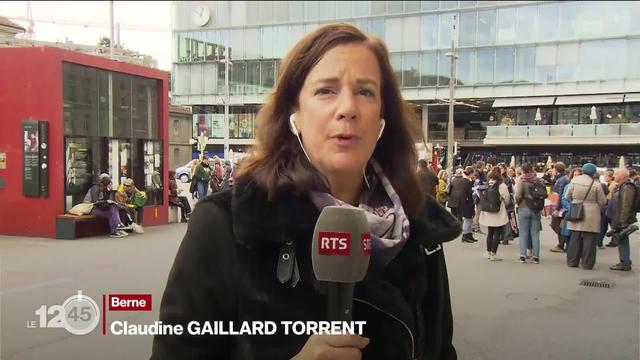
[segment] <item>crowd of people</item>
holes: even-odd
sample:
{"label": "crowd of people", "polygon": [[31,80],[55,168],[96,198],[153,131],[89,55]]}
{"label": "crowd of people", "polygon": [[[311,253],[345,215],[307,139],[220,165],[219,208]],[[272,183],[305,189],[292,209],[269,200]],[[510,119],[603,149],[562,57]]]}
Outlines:
{"label": "crowd of people", "polygon": [[205,155],[202,160],[196,159],[192,168],[190,191],[193,199],[199,199],[204,197],[210,193],[214,193],[231,188],[233,184],[232,163],[228,160],[222,160],[216,156],[210,159]]}
{"label": "crowd of people", "polygon": [[[211,193],[214,193],[229,189],[233,186],[233,169],[231,161],[221,159],[216,156],[210,159],[206,155],[199,159],[194,159],[191,172],[191,182],[189,191],[193,200],[200,199]],[[187,196],[180,195],[183,190],[178,188],[174,170],[169,170],[169,201],[170,205],[182,208],[181,217],[181,222],[187,222],[190,216],[192,210]]]}
{"label": "crowd of people", "polygon": [[[557,244],[549,250],[556,253],[566,253],[567,266],[592,270],[596,262],[596,252],[610,247],[618,247],[620,261],[609,269],[619,271],[630,271],[632,263],[630,258],[629,235],[635,230],[640,203],[640,181],[636,170],[623,168],[605,170],[602,175],[594,164],[588,163],[580,167],[567,168],[562,162],[557,162],[539,177],[530,163],[517,167],[480,161],[472,166],[456,168],[450,178],[444,169],[435,174],[424,159],[420,164],[418,172],[423,186],[443,206],[447,206],[463,225],[462,242],[471,243],[478,242],[473,233],[482,233],[481,225],[487,228],[485,257],[492,261],[502,261],[497,255],[499,244],[507,245],[515,238],[519,238],[520,248],[518,262],[540,264],[540,237],[543,216],[550,217],[550,226],[557,237]],[[604,244],[605,237],[612,237],[608,244]]]}

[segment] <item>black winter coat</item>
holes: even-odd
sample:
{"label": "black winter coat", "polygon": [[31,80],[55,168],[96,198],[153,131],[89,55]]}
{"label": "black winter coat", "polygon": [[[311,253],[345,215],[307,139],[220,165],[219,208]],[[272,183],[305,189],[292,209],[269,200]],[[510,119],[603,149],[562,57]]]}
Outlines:
{"label": "black winter coat", "polygon": [[449,207],[456,208],[459,216],[466,218],[473,218],[475,213],[475,205],[473,199],[473,182],[463,177],[454,178],[452,182],[452,195],[455,194],[455,199],[449,201]]}
{"label": "black winter coat", "polygon": [[466,179],[462,177],[455,177],[451,180],[450,189],[448,203],[448,208],[456,208],[460,206],[461,200],[465,197],[464,192],[464,187]]}
{"label": "black winter coat", "polygon": [[[306,196],[296,196],[290,193],[281,194],[276,201],[267,201],[265,192],[250,184],[238,185],[232,191],[223,191],[200,200],[191,217],[189,227],[176,256],[161,303],[160,320],[165,324],[183,324],[184,328],[191,321],[276,321],[292,320],[313,321],[326,320],[326,285],[316,280],[312,269],[310,243],[319,211]],[[363,359],[457,359],[452,342],[453,326],[447,272],[441,243],[454,239],[461,231],[459,223],[431,197],[427,197],[427,202],[420,216],[410,219],[410,238],[397,257],[383,268],[371,264],[364,280],[356,285],[353,313],[353,320],[365,320],[364,336],[369,337],[370,342],[363,352]],[[299,352],[307,340],[307,336],[286,335],[281,331],[271,336],[187,336],[155,336],[151,359],[266,359],[270,360],[289,359]],[[297,261],[299,281],[296,281],[293,259]],[[288,261],[282,256],[285,252],[291,254]]]}

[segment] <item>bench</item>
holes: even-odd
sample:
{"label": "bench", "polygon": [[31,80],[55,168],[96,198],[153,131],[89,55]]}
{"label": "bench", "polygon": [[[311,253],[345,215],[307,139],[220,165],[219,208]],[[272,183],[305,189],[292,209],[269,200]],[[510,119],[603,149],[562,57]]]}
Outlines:
{"label": "bench", "polygon": [[65,214],[56,216],[56,239],[65,239],[72,240],[77,238],[109,234],[108,220],[105,218],[101,218],[91,215],[81,215]]}
{"label": "bench", "polygon": [[174,205],[175,204],[170,204],[169,209],[168,218],[168,222],[171,223],[180,223],[182,219],[182,207]]}

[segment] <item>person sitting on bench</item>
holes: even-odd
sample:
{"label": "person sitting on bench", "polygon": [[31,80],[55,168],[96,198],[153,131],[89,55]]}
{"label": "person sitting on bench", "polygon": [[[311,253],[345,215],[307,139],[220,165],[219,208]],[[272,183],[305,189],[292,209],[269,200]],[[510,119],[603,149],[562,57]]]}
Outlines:
{"label": "person sitting on bench", "polygon": [[109,199],[109,192],[111,188],[112,181],[109,175],[105,173],[99,175],[97,181],[89,190],[84,198],[84,202],[93,203],[94,205],[91,211],[91,215],[107,219],[108,221],[110,233],[110,237],[120,238],[129,235],[122,229],[125,227],[121,222],[118,207],[115,201]]}
{"label": "person sitting on bench", "polygon": [[182,192],[182,189],[178,189],[177,183],[175,177],[175,171],[169,169],[169,203],[173,206],[177,206],[182,208],[181,217],[182,217],[181,221],[186,223],[191,213],[191,208],[187,197],[178,195]]}
{"label": "person sitting on bench", "polygon": [[137,233],[143,233],[144,231],[141,225],[143,221],[143,214],[144,206],[136,202],[136,197],[141,196],[146,199],[146,195],[143,195],[135,186],[133,179],[129,178],[124,180],[122,185],[118,187],[118,190],[115,195],[115,200],[118,206],[120,212],[120,216],[123,220],[126,226]]}

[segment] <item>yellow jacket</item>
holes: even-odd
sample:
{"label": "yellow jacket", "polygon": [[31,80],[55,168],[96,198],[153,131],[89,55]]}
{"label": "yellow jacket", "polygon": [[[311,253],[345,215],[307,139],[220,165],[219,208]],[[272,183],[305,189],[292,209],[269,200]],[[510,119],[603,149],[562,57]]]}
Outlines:
{"label": "yellow jacket", "polygon": [[440,179],[436,188],[436,198],[438,202],[442,203],[446,203],[448,197],[446,193],[447,184],[444,180]]}
{"label": "yellow jacket", "polygon": [[133,203],[135,193],[139,191],[135,186],[134,189],[130,196],[128,195],[124,189],[124,188],[123,184],[120,184],[117,189],[117,191],[115,195],[115,201],[119,204],[129,207],[134,208],[135,206]]}

